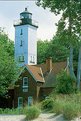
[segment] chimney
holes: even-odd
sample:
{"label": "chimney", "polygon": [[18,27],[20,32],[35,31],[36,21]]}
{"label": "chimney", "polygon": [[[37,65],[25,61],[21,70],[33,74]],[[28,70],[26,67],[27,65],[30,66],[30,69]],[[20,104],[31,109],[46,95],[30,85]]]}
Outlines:
{"label": "chimney", "polygon": [[51,72],[52,68],[52,57],[50,57],[46,59],[46,68],[48,72]]}

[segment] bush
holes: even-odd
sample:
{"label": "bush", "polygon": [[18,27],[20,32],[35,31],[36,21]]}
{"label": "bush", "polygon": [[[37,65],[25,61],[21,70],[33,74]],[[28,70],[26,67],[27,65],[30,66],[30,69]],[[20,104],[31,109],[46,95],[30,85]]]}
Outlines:
{"label": "bush", "polygon": [[49,109],[49,110],[53,109],[53,105],[54,101],[52,98],[47,98],[49,99],[46,99],[43,101],[41,107],[42,105],[42,109]]}
{"label": "bush", "polygon": [[39,116],[41,111],[35,106],[30,106],[32,107],[27,107],[27,111],[25,108],[26,119],[28,120],[31,120],[37,118]]}
{"label": "bush", "polygon": [[58,116],[58,114],[62,114],[63,112],[64,105],[64,101],[56,100],[55,99],[53,106],[53,112],[57,114]]}
{"label": "bush", "polygon": [[3,110],[4,109],[0,108],[0,114],[3,114]]}
{"label": "bush", "polygon": [[64,94],[69,94],[77,92],[76,91],[76,83],[74,79],[75,78],[73,78],[69,75],[65,72],[67,71],[62,71],[58,74],[57,79],[56,88],[56,92]]}
{"label": "bush", "polygon": [[0,114],[23,114],[23,108],[21,109],[15,108],[17,109],[10,109],[8,108],[4,109],[0,108]]}
{"label": "bush", "polygon": [[80,107],[81,108],[80,104],[78,104],[71,102],[67,102],[65,106],[64,105],[64,109],[63,113],[65,118],[69,120],[70,120],[76,117],[80,116],[80,111],[81,113],[80,109],[81,111]]}

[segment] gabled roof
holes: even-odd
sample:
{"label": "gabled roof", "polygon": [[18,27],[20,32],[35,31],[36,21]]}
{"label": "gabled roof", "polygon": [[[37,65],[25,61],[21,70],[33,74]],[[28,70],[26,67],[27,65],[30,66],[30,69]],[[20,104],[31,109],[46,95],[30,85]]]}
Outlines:
{"label": "gabled roof", "polygon": [[[53,71],[55,75],[59,73],[62,69],[66,68],[67,63],[66,62],[66,61],[62,62],[58,62],[52,63],[52,71]],[[40,66],[43,72],[44,75],[47,71],[46,64],[47,63],[44,63],[42,64],[37,65],[39,68]]]}
{"label": "gabled roof", "polygon": [[25,68],[28,70],[31,75],[36,81],[36,82],[40,82],[44,83],[43,86],[44,87],[54,87],[54,86],[56,82],[56,75],[62,70],[66,68],[67,64],[66,62],[55,62],[57,63],[52,63],[52,68],[51,72],[48,72],[47,70],[46,63],[42,64],[34,65],[26,65],[24,66],[22,72],[21,70],[21,74]]}
{"label": "gabled roof", "polygon": [[47,72],[46,65],[47,64],[40,64],[41,69],[42,68],[44,76],[45,82],[43,86],[44,87],[54,87],[54,86],[56,82],[56,76],[61,70],[65,69],[67,64],[65,63],[67,62],[57,62],[52,64],[52,68],[51,72]]}
{"label": "gabled roof", "polygon": [[37,82],[43,82],[44,83],[45,82],[41,68],[36,66],[30,65],[25,65],[23,68],[22,72],[20,73],[22,73],[25,68],[26,68],[35,80]]}

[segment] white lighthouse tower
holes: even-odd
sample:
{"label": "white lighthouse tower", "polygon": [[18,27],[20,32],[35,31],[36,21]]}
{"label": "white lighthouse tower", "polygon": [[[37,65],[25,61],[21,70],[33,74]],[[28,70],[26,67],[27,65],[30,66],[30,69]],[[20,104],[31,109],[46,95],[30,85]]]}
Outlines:
{"label": "white lighthouse tower", "polygon": [[26,7],[25,10],[25,11],[21,13],[20,14],[20,20],[19,20],[14,23],[15,31],[15,58],[18,63],[20,67],[26,64],[30,65],[34,65],[37,64],[37,40],[36,35],[38,26],[36,22],[32,20],[32,13],[28,12]]}

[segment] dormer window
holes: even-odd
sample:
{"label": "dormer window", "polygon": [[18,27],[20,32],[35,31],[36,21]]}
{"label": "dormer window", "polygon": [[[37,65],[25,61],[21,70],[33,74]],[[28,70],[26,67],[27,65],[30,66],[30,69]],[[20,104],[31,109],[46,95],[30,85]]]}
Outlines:
{"label": "dormer window", "polygon": [[28,77],[24,77],[23,80],[23,92],[28,92]]}

